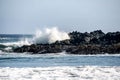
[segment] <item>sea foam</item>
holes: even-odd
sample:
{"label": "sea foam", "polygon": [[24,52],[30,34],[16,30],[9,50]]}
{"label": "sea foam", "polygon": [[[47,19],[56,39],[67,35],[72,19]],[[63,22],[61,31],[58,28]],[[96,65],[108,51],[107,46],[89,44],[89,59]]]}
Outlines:
{"label": "sea foam", "polygon": [[64,66],[60,67],[46,67],[42,68],[44,67],[30,68],[8,68],[10,67],[4,68],[0,68],[0,80],[120,80],[120,68],[119,66],[115,67],[116,66],[112,67],[108,67],[110,66],[107,67],[93,66],[85,66],[73,67]]}

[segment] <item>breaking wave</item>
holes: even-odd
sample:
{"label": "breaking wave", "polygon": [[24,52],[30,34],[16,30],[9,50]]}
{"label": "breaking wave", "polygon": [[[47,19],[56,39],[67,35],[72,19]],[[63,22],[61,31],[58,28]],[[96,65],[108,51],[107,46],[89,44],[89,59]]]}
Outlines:
{"label": "breaking wave", "polygon": [[31,40],[27,38],[21,38],[20,40],[15,42],[16,41],[10,42],[8,42],[0,43],[0,50],[6,51],[10,51],[14,48],[23,46],[24,45],[31,45]]}
{"label": "breaking wave", "polygon": [[6,46],[19,46],[26,45],[30,45],[30,43],[28,39],[27,38],[25,39],[23,41],[23,39],[19,41],[15,42],[13,42],[1,43],[0,44]]}
{"label": "breaking wave", "polygon": [[16,47],[20,47],[24,45],[39,44],[54,43],[55,41],[59,41],[67,39],[70,39],[69,35],[65,32],[58,30],[57,27],[52,27],[54,28],[46,28],[45,30],[41,31],[42,30],[37,30],[35,34],[33,35],[32,36],[32,37],[27,38],[27,36],[19,35],[2,35],[1,33],[0,38],[0,50],[10,50]]}
{"label": "breaking wave", "polygon": [[60,67],[46,67],[42,68],[44,67],[30,68],[8,68],[10,67],[4,68],[0,68],[0,79],[3,80],[120,80],[120,68],[119,66],[109,67],[109,66],[107,67],[103,66],[105,67],[97,66],[85,66],[73,67],[64,66]]}

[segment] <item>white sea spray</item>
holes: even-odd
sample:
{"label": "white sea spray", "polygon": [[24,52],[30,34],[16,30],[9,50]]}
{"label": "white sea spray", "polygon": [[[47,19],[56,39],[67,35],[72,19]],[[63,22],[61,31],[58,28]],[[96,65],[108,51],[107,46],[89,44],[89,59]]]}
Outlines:
{"label": "white sea spray", "polygon": [[60,41],[68,39],[70,39],[69,35],[68,34],[68,33],[58,30],[57,27],[52,27],[54,28],[47,28],[43,31],[37,30],[35,36],[33,40],[34,43],[44,43],[42,44],[47,43],[54,43],[56,41]]}

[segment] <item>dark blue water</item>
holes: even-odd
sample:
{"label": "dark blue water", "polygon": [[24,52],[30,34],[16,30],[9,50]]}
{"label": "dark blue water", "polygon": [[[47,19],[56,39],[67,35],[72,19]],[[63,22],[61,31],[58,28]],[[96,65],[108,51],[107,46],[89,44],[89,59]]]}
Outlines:
{"label": "dark blue water", "polygon": [[[4,49],[6,45],[4,47],[4,43],[8,43],[13,44],[12,42],[19,42],[19,40],[26,38],[31,38],[34,36],[30,35],[19,35],[13,34],[15,35],[5,34],[0,34],[0,60],[0,67],[42,67],[59,66],[84,66],[88,65],[95,66],[120,66],[120,55],[96,55],[92,56],[86,55],[69,55],[64,53],[63,55],[63,53],[55,54],[49,54],[41,55],[43,54],[35,55],[31,55],[28,53],[29,54],[18,53],[20,54],[16,53],[12,53],[2,52],[1,50],[3,50]],[[8,46],[6,47],[10,47],[12,46]]]}
{"label": "dark blue water", "polygon": [[24,38],[32,38],[33,36],[34,35],[30,35],[18,34],[0,34],[0,43],[12,42],[16,42],[19,41]]}

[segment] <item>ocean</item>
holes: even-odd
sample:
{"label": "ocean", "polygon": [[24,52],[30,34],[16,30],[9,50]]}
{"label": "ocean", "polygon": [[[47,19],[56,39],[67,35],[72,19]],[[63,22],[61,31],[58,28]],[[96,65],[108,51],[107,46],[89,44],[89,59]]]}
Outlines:
{"label": "ocean", "polygon": [[64,51],[60,53],[53,53],[39,54],[23,53],[15,53],[11,52],[13,48],[19,47],[23,45],[29,45],[31,44],[34,37],[33,35],[7,34],[0,34],[0,80],[120,80],[120,54],[110,54],[94,55],[80,55],[68,54],[65,52]]}

